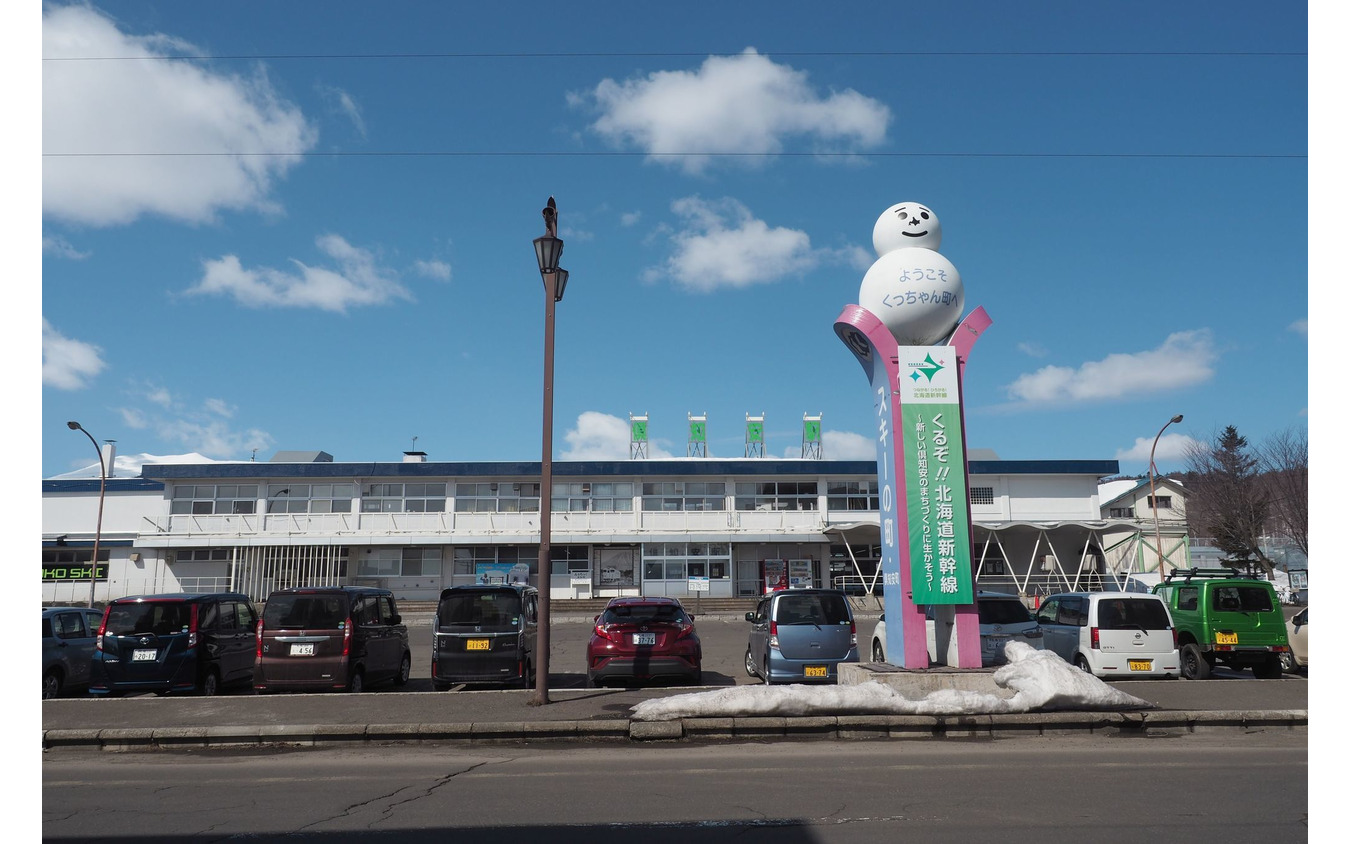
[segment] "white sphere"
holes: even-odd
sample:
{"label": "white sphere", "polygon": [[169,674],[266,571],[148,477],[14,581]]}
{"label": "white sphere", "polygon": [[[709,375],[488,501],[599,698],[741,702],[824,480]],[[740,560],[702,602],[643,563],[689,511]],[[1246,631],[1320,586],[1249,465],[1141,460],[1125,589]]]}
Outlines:
{"label": "white sphere", "polygon": [[897,249],[912,248],[940,249],[942,235],[940,223],[935,213],[925,206],[916,202],[903,202],[892,206],[880,215],[874,226],[873,237],[874,247],[879,257]]}
{"label": "white sphere", "polygon": [[950,336],[963,315],[964,289],[959,273],[951,262],[939,253],[927,248],[894,249],[882,255],[867,272],[860,287],[858,304],[873,314],[885,324],[900,345],[935,345]]}

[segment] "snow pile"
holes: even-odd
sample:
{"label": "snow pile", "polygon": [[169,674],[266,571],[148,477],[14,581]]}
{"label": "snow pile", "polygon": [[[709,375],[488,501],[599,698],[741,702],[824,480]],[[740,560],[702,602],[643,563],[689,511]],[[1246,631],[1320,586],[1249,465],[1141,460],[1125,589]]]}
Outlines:
{"label": "snow pile", "polygon": [[1097,678],[1068,664],[1054,652],[1038,650],[1022,642],[1009,642],[1004,651],[1010,662],[994,671],[994,684],[1015,692],[1008,698],[973,691],[939,690],[913,701],[892,687],[876,681],[855,685],[813,686],[741,686],[643,701],[631,708],[635,720],[654,721],[702,717],[795,716],[880,714],[895,715],[941,715],[1023,713],[1038,710],[1110,710],[1154,708],[1154,704],[1116,690]]}

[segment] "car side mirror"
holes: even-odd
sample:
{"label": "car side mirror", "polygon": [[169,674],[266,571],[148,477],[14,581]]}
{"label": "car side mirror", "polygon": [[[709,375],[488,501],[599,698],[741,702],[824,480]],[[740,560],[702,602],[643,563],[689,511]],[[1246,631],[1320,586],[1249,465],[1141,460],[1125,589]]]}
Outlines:
{"label": "car side mirror", "polygon": [[691,623],[695,620],[695,616],[692,614],[688,614],[688,618]]}
{"label": "car side mirror", "polygon": [[601,615],[598,615],[594,616],[593,621],[598,623],[600,619]]}
{"label": "car side mirror", "polygon": [[402,623],[402,619],[400,614],[395,613],[391,617],[390,623],[396,625]]}
{"label": "car side mirror", "polygon": [[748,622],[754,623],[755,619],[755,613],[753,611],[745,613],[745,620]]}

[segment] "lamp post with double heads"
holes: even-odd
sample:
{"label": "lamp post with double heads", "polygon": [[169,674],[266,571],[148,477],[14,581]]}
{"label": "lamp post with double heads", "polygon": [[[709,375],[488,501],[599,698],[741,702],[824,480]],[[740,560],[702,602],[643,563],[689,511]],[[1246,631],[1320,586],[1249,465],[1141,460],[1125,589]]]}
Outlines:
{"label": "lamp post with double heads", "polygon": [[107,469],[102,450],[95,439],[77,421],[67,421],[68,429],[81,431],[86,434],[98,455],[100,470],[100,488],[98,510],[93,550],[93,558],[90,571],[90,592],[88,605],[90,609],[94,607],[101,538],[101,526],[106,488]]}
{"label": "lamp post with double heads", "polygon": [[540,544],[538,562],[538,630],[535,654],[535,693],[530,704],[543,705],[549,703],[548,681],[550,638],[551,553],[550,549],[552,465],[554,337],[555,304],[562,300],[569,273],[558,266],[564,243],[557,235],[557,212],[555,200],[550,196],[542,212],[546,229],[546,234],[533,240],[539,269],[544,285],[545,307],[543,423],[540,498]]}
{"label": "lamp post with double heads", "polygon": [[1158,573],[1160,578],[1165,578],[1165,565],[1161,542],[1160,526],[1158,512],[1158,503],[1155,485],[1156,466],[1154,460],[1157,444],[1166,428],[1172,424],[1179,423],[1183,420],[1183,414],[1176,414],[1159,431],[1153,443],[1150,454],[1149,469],[1150,493],[1155,531],[1155,541],[1158,558]]}

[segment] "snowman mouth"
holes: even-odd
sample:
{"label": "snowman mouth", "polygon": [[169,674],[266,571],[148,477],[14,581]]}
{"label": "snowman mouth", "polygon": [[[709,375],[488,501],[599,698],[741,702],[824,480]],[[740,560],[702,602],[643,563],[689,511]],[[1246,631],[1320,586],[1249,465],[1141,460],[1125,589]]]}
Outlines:
{"label": "snowman mouth", "polygon": [[919,232],[913,232],[903,231],[901,235],[908,237],[922,237],[927,235],[929,233],[927,231]]}

